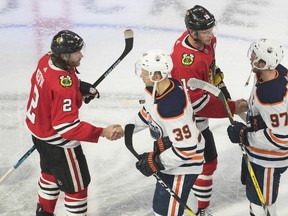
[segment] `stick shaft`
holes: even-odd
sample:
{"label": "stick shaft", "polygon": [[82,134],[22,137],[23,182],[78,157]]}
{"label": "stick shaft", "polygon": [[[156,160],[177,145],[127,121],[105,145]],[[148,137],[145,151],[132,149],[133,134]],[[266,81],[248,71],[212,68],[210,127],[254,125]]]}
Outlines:
{"label": "stick shaft", "polygon": [[[118,59],[100,76],[92,85],[92,87],[96,88],[114,69],[125,57],[128,53],[132,50],[133,46],[134,35],[132,30],[130,29],[124,31],[125,43],[125,47],[122,53]],[[84,102],[87,104],[88,103],[92,100],[93,97],[91,96],[86,98],[85,98]]]}
{"label": "stick shaft", "polygon": [[1,177],[0,181],[0,185],[12,174],[13,174],[16,169],[32,154],[35,149],[35,146],[33,145],[18,161],[18,162],[13,165],[13,167],[8,170],[4,175],[4,176]]}

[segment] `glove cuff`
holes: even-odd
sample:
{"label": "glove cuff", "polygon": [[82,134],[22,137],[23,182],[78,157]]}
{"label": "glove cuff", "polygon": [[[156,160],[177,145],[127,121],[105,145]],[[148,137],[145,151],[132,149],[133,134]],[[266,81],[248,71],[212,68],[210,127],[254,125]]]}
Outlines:
{"label": "glove cuff", "polygon": [[[150,151],[148,161],[151,168],[152,168],[153,172],[156,172],[160,170],[164,170],[165,168],[160,159],[160,155],[159,154],[155,154],[155,152],[151,152]],[[152,153],[152,157],[154,157],[154,164],[152,160],[150,160],[150,154]],[[151,166],[151,162],[154,166],[156,171],[153,170],[155,169]]]}
{"label": "glove cuff", "polygon": [[244,127],[239,131],[240,139],[240,143],[241,143],[246,146],[249,146],[248,137],[247,138],[248,133],[248,129],[246,126],[244,129]]}
{"label": "glove cuff", "polygon": [[161,154],[163,152],[167,149],[171,147],[172,146],[172,142],[170,140],[168,136],[166,137],[161,138],[156,141],[154,141],[154,152]]}

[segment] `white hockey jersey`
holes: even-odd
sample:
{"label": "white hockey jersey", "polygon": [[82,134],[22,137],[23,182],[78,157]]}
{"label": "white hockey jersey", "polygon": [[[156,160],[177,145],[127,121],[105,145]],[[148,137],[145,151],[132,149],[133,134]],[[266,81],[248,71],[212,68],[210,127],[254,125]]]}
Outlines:
{"label": "white hockey jersey", "polygon": [[276,77],[272,80],[265,82],[259,82],[255,76],[255,83],[249,99],[249,110],[248,115],[251,116],[261,115],[268,128],[259,130],[255,132],[248,132],[248,140],[250,145],[246,149],[250,160],[255,163],[264,167],[288,167],[288,97],[287,70],[284,66],[280,65],[276,67],[277,73]]}
{"label": "white hockey jersey", "polygon": [[165,168],[161,172],[174,175],[191,174],[198,174],[202,172],[204,156],[203,157],[204,149],[204,140],[196,125],[192,107],[187,94],[178,81],[174,79],[170,79],[170,87],[160,96],[156,95],[155,100],[153,100],[152,93],[152,87],[146,87],[146,94],[145,103],[142,110],[136,115],[130,123],[135,124],[135,132],[149,127],[151,136],[156,140],[168,136],[173,146],[160,154],[160,159]]}

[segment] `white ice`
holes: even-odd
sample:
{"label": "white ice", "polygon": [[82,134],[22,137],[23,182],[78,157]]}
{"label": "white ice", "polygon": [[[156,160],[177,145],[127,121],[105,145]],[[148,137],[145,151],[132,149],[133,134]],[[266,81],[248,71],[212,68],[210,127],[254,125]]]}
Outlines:
{"label": "white ice", "polygon": [[[280,41],[284,46],[287,54],[288,26],[287,1],[274,0],[223,0],[219,1],[207,0],[148,0],[144,1],[136,0],[109,1],[99,0],[28,0],[24,1],[10,0],[1,0],[0,5],[0,111],[0,133],[1,137],[0,154],[0,177],[4,175],[22,156],[32,145],[31,137],[24,124],[26,103],[30,85],[30,78],[40,57],[49,50],[51,38],[59,30],[70,29],[80,34],[86,41],[85,56],[79,68],[83,80],[93,82],[118,58],[124,47],[123,31],[129,28],[134,31],[134,47],[131,52],[98,87],[102,98],[83,105],[81,113],[82,120],[88,121],[98,126],[104,126],[114,123],[123,123],[142,106],[136,103],[142,97],[143,82],[134,75],[134,63],[144,51],[156,48],[171,50],[174,42],[185,29],[183,18],[186,10],[197,4],[201,4],[210,10],[218,18],[217,31],[218,39],[216,59],[217,63],[225,73],[226,84],[234,99],[248,98],[251,86],[243,87],[251,69],[246,54],[249,44],[258,38],[267,37]],[[151,205],[155,181],[153,177],[146,178],[135,169],[136,160],[125,147],[123,139],[111,142],[101,138],[98,144],[82,143],[90,168],[92,181],[89,187],[89,215],[110,216],[145,216],[152,215]],[[249,215],[248,204],[243,186],[240,182],[240,170],[241,152],[238,146],[230,143],[225,130],[229,124],[228,119],[211,119],[210,125],[215,137],[219,155],[219,165],[215,175],[215,183],[211,206],[215,216],[225,215],[238,216]],[[34,152],[0,187],[0,216],[34,216],[37,199],[37,183],[40,171],[38,153]],[[288,176],[286,171],[281,180],[278,202],[278,216],[287,216]],[[135,147],[139,152],[150,151],[152,143],[148,130],[134,136]],[[57,216],[65,215],[62,194],[55,211]],[[282,62],[288,67],[287,55]]]}

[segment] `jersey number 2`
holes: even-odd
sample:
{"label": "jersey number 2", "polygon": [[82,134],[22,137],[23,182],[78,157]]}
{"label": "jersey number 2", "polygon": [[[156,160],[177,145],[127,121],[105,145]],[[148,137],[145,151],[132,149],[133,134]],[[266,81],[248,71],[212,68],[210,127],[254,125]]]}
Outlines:
{"label": "jersey number 2", "polygon": [[[34,111],[37,107],[39,102],[39,92],[37,87],[35,84],[34,89],[34,93],[35,97],[32,98],[31,101],[29,108],[26,114],[27,117],[34,125],[35,123],[36,114],[31,110],[33,109]],[[63,102],[63,112],[70,112],[72,109],[71,105],[72,103],[71,99],[64,99]]]}
{"label": "jersey number 2", "polygon": [[28,110],[26,115],[30,121],[34,124],[35,124],[35,119],[36,117],[35,113],[32,112],[32,109],[36,109],[38,105],[39,97],[39,92],[37,87],[35,84],[34,89],[34,91],[35,97],[31,99],[31,102]]}

